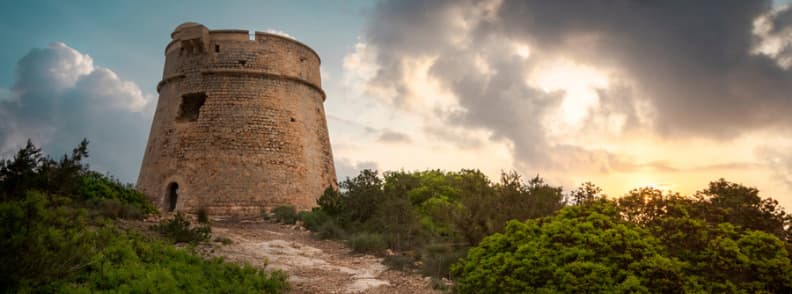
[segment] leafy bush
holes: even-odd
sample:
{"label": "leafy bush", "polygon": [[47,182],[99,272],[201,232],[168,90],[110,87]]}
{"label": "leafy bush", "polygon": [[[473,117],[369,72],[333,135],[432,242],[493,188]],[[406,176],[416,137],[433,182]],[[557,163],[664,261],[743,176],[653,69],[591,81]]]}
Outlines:
{"label": "leafy bush", "polygon": [[[357,176],[339,183],[340,190],[327,189],[318,200],[319,208],[309,213],[301,213],[301,219],[307,228],[316,232],[320,238],[343,238],[345,232],[353,235],[352,239],[374,234],[384,241],[387,248],[403,251],[430,252],[425,259],[430,260],[430,266],[442,268],[428,271],[439,276],[448,276],[448,265],[468,247],[476,244],[487,235],[501,231],[507,221],[514,218],[521,219],[541,217],[552,214],[564,204],[560,188],[545,184],[538,176],[525,183],[516,173],[504,174],[500,183],[491,183],[483,173],[473,170],[464,170],[457,172],[447,172],[436,170],[413,172],[389,172],[380,177],[376,171],[364,170]],[[431,243],[460,244],[453,252],[442,253],[422,249]],[[356,243],[349,239],[350,246]]]}
{"label": "leafy bush", "polygon": [[282,206],[279,206],[271,210],[273,214],[275,220],[282,223],[287,224],[295,224],[298,218],[298,215],[296,210],[293,206],[286,205]]}
{"label": "leafy bush", "polygon": [[63,205],[70,202],[68,198],[58,197],[32,191],[27,193],[25,198],[0,203],[0,255],[0,285],[7,289],[14,289],[22,287],[40,288],[42,292],[50,292],[41,288],[54,278],[71,278],[83,268],[92,262],[91,257],[97,253],[97,246],[106,243],[97,236],[104,230],[84,230],[89,215],[84,209],[76,209]]}
{"label": "leafy bush", "polygon": [[251,267],[225,263],[218,259],[207,260],[159,241],[147,239],[137,234],[118,229],[104,219],[81,208],[74,208],[71,199],[37,192],[28,192],[24,198],[0,203],[0,261],[0,283],[3,292],[80,293],[105,292],[192,292],[247,293],[256,292],[279,293],[287,290],[286,276],[281,272],[270,273]]}
{"label": "leafy bush", "polygon": [[322,210],[318,208],[314,208],[312,211],[303,211],[298,214],[298,219],[302,222],[304,226],[310,230],[316,231],[321,225],[331,220],[330,216]]}
{"label": "leafy bush", "polygon": [[122,184],[115,179],[93,172],[86,172],[86,174],[80,178],[80,185],[77,193],[83,200],[88,201],[103,202],[100,200],[115,200],[126,205],[134,208],[144,214],[152,213],[156,211],[143,194],[137,191],[129,185]]}
{"label": "leafy bush", "polygon": [[354,252],[361,253],[367,253],[380,254],[387,248],[387,244],[385,242],[381,234],[363,232],[354,235],[347,241],[348,245],[352,248]]}
{"label": "leafy bush", "polygon": [[434,277],[441,277],[450,278],[450,267],[461,258],[465,256],[466,252],[465,248],[460,249],[447,244],[431,244],[425,247],[424,247],[421,256],[422,265],[420,270],[425,274]]}
{"label": "leafy bush", "polygon": [[333,220],[329,220],[323,223],[322,223],[316,227],[315,232],[317,237],[321,239],[336,239],[338,240],[346,238],[347,233],[339,226]]}
{"label": "leafy bush", "polygon": [[[30,142],[11,159],[0,161],[0,261],[0,293],[91,293],[96,292],[129,293],[173,292],[226,293],[285,292],[288,287],[284,273],[278,271],[271,273],[256,268],[225,263],[219,259],[207,260],[161,241],[148,239],[136,233],[118,229],[109,218],[138,218],[153,210],[144,197],[129,186],[88,170],[80,161],[87,156],[87,141],[83,141],[71,154],[58,161],[45,157]],[[182,236],[175,239],[208,239],[209,227],[190,229],[189,223],[177,214],[177,220],[156,226],[167,233]]]}
{"label": "leafy bush", "polygon": [[126,219],[142,219],[146,214],[139,206],[127,203],[117,199],[103,199],[94,199],[87,202],[89,206],[96,210],[100,214],[105,217],[113,219],[121,218]]}
{"label": "leafy bush", "polygon": [[192,227],[190,222],[185,218],[183,214],[177,212],[174,218],[169,220],[163,221],[156,225],[152,226],[152,228],[163,236],[170,239],[176,243],[193,243],[206,241],[210,239],[211,235],[211,228],[208,226],[202,226]]}
{"label": "leafy bush", "polygon": [[208,211],[206,208],[202,207],[197,210],[197,221],[202,224],[208,224],[209,222],[209,218]]}
{"label": "leafy bush", "polygon": [[675,293],[680,292],[765,292],[783,293],[792,290],[792,265],[781,241],[767,233],[755,231],[740,233],[731,224],[723,224],[715,228],[697,227],[705,232],[684,239],[701,239],[703,250],[692,252],[669,252],[668,247],[680,245],[665,243],[652,235],[650,231],[621,219],[620,211],[611,203],[601,201],[589,205],[563,208],[557,215],[542,220],[510,221],[504,234],[498,233],[486,238],[478,246],[471,249],[463,260],[452,267],[458,290],[463,293],[592,292],[624,293],[645,292]]}
{"label": "leafy bush", "polygon": [[67,281],[59,286],[68,292],[93,292],[98,290],[127,292],[212,293],[252,293],[256,292],[271,293],[285,292],[288,287],[285,274],[277,271],[270,274],[254,267],[225,263],[220,259],[205,260],[182,249],[178,249],[158,241],[146,240],[137,235],[126,235],[122,232],[114,232],[120,236],[115,238],[94,257],[91,264],[72,281]]}

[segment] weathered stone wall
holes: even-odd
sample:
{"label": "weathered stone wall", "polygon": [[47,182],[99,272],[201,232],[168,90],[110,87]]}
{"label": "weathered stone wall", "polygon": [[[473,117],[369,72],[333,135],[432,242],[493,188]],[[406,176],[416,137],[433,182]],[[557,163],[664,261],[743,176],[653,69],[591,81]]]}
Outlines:
{"label": "weathered stone wall", "polygon": [[[257,215],[261,209],[290,204],[303,210],[316,206],[316,200],[327,187],[335,187],[336,180],[323,103],[325,97],[321,87],[318,55],[308,47],[296,41],[280,36],[258,32],[252,41],[247,31],[233,30],[210,31],[201,25],[189,23],[177,27],[167,48],[163,79],[157,87],[160,95],[138,182],[136,187],[164,211],[169,210],[170,195],[177,194],[175,210],[193,212],[202,207],[215,215]],[[205,97],[195,117],[189,113],[198,102],[189,97]],[[178,184],[178,193],[173,193],[169,187],[173,183]]]}

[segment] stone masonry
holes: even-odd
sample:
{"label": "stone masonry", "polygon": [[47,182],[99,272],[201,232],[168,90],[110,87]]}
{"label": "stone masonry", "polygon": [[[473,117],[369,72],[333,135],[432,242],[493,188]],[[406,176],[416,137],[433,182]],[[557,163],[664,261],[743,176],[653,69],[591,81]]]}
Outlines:
{"label": "stone masonry", "polygon": [[320,60],[315,51],[296,40],[273,34],[258,32],[251,34],[246,30],[210,30],[198,23],[185,23],[176,28],[165,51],[166,57],[162,81],[158,85],[159,98],[136,188],[147,196],[161,211],[184,211],[193,213],[200,209],[206,209],[210,215],[238,216],[259,214],[262,209],[291,204],[299,209],[309,209],[316,206],[316,200],[327,187],[336,188],[336,179],[323,104],[325,95],[321,87]]}

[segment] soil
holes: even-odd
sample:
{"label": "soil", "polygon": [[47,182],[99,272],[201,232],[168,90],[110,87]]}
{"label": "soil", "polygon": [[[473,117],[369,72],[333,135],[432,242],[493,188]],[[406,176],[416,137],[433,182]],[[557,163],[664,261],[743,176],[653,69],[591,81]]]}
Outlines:
{"label": "soil", "polygon": [[227,261],[248,264],[261,267],[266,266],[267,270],[281,270],[286,272],[292,289],[288,293],[409,293],[413,294],[432,293],[441,293],[431,288],[431,279],[414,272],[406,272],[390,269],[382,264],[382,259],[371,255],[356,254],[339,242],[330,240],[318,240],[300,226],[279,224],[260,220],[216,222],[212,223],[212,240],[227,238],[232,242],[227,244],[215,241],[197,248],[203,255],[223,257]]}

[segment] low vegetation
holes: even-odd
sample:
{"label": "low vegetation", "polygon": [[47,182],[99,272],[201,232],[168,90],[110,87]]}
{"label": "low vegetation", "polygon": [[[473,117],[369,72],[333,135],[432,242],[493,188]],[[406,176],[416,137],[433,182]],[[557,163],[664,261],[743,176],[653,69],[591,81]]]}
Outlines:
{"label": "low vegetation", "polygon": [[340,190],[327,190],[320,198],[316,209],[298,214],[303,224],[321,238],[344,239],[355,251],[384,255],[386,248],[397,254],[385,256],[385,263],[396,269],[417,270],[436,278],[448,277],[456,284],[455,291],[463,293],[600,292],[757,292],[784,293],[792,291],[792,268],[788,251],[792,248],[792,219],[774,199],[760,197],[757,189],[722,180],[714,181],[705,189],[689,196],[647,188],[636,189],[619,198],[607,199],[596,185],[588,183],[567,193],[537,177],[524,181],[516,173],[504,173],[496,183],[477,171],[465,170],[457,172],[430,171],[385,173],[381,176],[374,171],[364,170],[358,176],[340,182]]}
{"label": "low vegetation", "polygon": [[275,221],[281,222],[287,224],[295,224],[298,219],[298,214],[295,208],[289,205],[279,206],[272,209],[272,214]]}
{"label": "low vegetation", "polygon": [[[165,242],[116,225],[115,218],[141,218],[154,210],[141,194],[111,178],[89,171],[81,161],[88,155],[87,142],[83,141],[71,154],[57,161],[42,155],[40,150],[29,142],[13,158],[0,161],[0,261],[0,292],[17,293],[35,292],[40,293],[64,292],[73,293],[113,292],[138,293],[154,292],[243,293],[255,292],[280,293],[287,289],[286,276],[280,272],[269,273],[257,268],[226,263],[219,259],[206,260],[184,249],[179,249]],[[190,242],[208,237],[208,229],[193,228],[178,214],[176,219],[160,225],[164,232],[172,233],[176,240]]]}
{"label": "low vegetation", "polygon": [[471,246],[475,245],[488,235],[502,231],[508,220],[533,218],[551,215],[564,205],[564,197],[560,188],[545,184],[542,179],[537,177],[525,182],[516,173],[504,174],[499,182],[493,183],[480,171],[464,170],[457,172],[428,171],[420,172],[389,172],[380,177],[376,172],[366,170],[354,178],[348,179],[340,183],[341,191],[328,190],[318,199],[319,207],[311,211],[300,213],[300,221],[320,238],[345,239],[354,251],[383,255],[386,249],[409,253],[403,257],[391,258],[398,268],[413,268],[413,264],[420,264],[419,270],[436,277],[449,277],[449,267]]}
{"label": "low vegetation", "polygon": [[[299,222],[320,238],[344,240],[355,252],[381,255],[391,268],[420,272],[432,276],[435,287],[463,293],[544,293],[567,292],[643,293],[792,293],[792,217],[773,199],[760,197],[757,189],[719,179],[695,194],[687,196],[650,188],[636,189],[619,198],[610,199],[601,194],[601,189],[589,183],[567,193],[537,177],[525,181],[517,173],[504,173],[498,181],[492,181],[476,170],[378,173],[364,169],[358,176],[341,181],[339,190],[328,189],[319,199],[317,209],[298,213],[292,206],[281,206],[261,215],[289,225]],[[88,170],[81,162],[88,155],[87,142],[83,142],[70,154],[57,161],[45,156],[30,143],[10,159],[0,161],[0,256],[0,292],[262,292],[279,293],[288,289],[285,274],[200,258],[186,249],[177,249],[172,243],[197,243],[212,240],[207,211],[199,212],[195,225],[179,214],[152,227],[163,236],[159,238],[117,226],[117,219],[139,219],[155,211],[144,196],[114,179]],[[232,244],[231,239],[215,238],[215,243]]]}
{"label": "low vegetation", "polygon": [[160,233],[164,237],[176,243],[197,243],[207,241],[211,238],[211,229],[208,225],[198,226],[193,226],[181,213],[177,213],[173,219],[166,220],[153,226],[152,229]]}
{"label": "low vegetation", "polygon": [[567,207],[554,216],[537,220],[512,221],[507,225],[506,232],[487,237],[453,268],[458,290],[463,293],[549,293],[553,292],[582,293],[787,293],[792,289],[792,267],[783,241],[768,232],[741,228],[731,223],[709,224],[705,221],[684,216],[665,215],[654,219],[662,224],[644,226],[625,220],[622,215],[627,211],[607,201],[600,201],[591,205]]}

